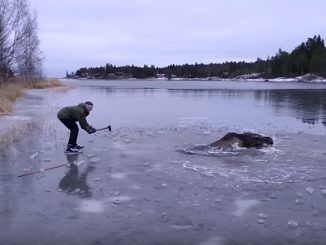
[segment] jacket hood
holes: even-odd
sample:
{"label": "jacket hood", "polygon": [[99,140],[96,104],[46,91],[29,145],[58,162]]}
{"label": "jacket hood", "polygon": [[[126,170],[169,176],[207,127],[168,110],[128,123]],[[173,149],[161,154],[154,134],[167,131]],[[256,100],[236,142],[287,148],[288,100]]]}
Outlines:
{"label": "jacket hood", "polygon": [[89,112],[86,108],[86,104],[84,103],[79,103],[78,106],[83,108],[85,115],[88,116],[89,114]]}

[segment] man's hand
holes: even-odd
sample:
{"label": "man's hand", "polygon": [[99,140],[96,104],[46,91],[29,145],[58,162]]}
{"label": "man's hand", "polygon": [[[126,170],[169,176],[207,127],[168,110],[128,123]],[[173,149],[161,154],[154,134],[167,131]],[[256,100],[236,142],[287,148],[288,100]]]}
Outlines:
{"label": "man's hand", "polygon": [[96,129],[91,126],[90,126],[87,131],[89,134],[92,134],[96,132]]}

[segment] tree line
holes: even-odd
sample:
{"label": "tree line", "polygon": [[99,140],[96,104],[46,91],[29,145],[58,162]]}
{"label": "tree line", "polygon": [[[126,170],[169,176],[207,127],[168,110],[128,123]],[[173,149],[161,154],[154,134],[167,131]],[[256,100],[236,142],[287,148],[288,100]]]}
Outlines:
{"label": "tree line", "polygon": [[234,78],[251,73],[253,77],[265,78],[266,79],[280,77],[287,77],[287,78],[299,76],[311,73],[319,76],[326,77],[326,50],[324,40],[318,35],[315,36],[302,43],[298,46],[290,53],[279,49],[275,55],[264,60],[259,58],[254,62],[230,62],[203,64],[201,63],[177,65],[172,64],[166,67],[160,68],[153,65],[140,67],[134,65],[116,66],[109,63],[104,66],[85,68],[79,68],[76,72],[66,73],[66,78],[85,78],[108,79],[131,78],[136,78],[141,79],[157,77],[164,77],[170,79],[175,77],[188,79],[217,77],[220,78]]}
{"label": "tree line", "polygon": [[36,13],[31,13],[29,2],[26,0],[0,0],[0,84],[6,82],[10,81],[11,78],[19,78],[26,83],[42,77],[42,61],[41,52],[39,48],[39,40],[37,32],[38,28]]}

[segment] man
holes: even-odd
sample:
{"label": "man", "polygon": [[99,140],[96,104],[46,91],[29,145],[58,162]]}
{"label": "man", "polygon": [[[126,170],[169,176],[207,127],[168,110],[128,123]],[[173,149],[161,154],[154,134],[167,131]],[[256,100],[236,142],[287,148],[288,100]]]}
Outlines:
{"label": "man", "polygon": [[58,119],[70,130],[70,135],[67,147],[65,151],[67,153],[81,152],[81,149],[85,147],[82,146],[77,144],[77,141],[79,129],[77,124],[75,123],[78,121],[80,125],[80,127],[90,134],[94,133],[97,131],[93,127],[89,125],[86,119],[90,112],[93,108],[93,103],[89,101],[84,102],[86,103],[81,103],[75,106],[71,106],[65,107],[60,110],[57,115]]}

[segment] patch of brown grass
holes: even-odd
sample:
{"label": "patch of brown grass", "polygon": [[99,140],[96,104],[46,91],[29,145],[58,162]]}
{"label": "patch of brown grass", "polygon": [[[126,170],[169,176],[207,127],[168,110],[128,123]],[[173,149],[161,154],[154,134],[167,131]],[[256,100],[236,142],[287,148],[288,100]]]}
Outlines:
{"label": "patch of brown grass", "polygon": [[0,87],[0,116],[3,115],[9,114],[12,110],[13,109],[13,105],[17,98],[18,98],[24,95],[25,89],[47,89],[52,88],[56,89],[60,91],[65,91],[70,89],[74,87],[73,85],[67,85],[62,83],[58,80],[54,79],[50,80],[45,80],[35,81],[27,83],[27,84],[22,82],[18,79],[17,79],[5,84]]}
{"label": "patch of brown grass", "polygon": [[64,92],[71,89],[76,87],[76,85],[69,84],[65,84],[56,79],[52,79],[50,80],[44,80],[36,81],[32,82],[25,86],[28,89],[54,89],[59,92]]}
{"label": "patch of brown grass", "polygon": [[11,112],[12,110],[13,105],[17,98],[21,97],[24,93],[25,91],[23,86],[22,86],[18,83],[15,83],[11,84],[3,85],[0,89],[0,114],[7,114]]}
{"label": "patch of brown grass", "polygon": [[[33,82],[28,84],[22,82],[18,79],[14,79],[16,80],[6,81],[6,83],[0,83],[0,116],[10,114],[13,108],[15,101],[20,97],[22,97],[27,89],[44,89],[53,88],[57,91],[61,92],[76,87],[72,85],[67,85],[62,83],[58,80],[46,80],[37,82]],[[0,153],[3,152],[10,147],[10,146],[24,138],[24,135],[29,132],[36,127],[35,123],[29,123],[21,125],[11,125],[5,130],[0,132]]]}
{"label": "patch of brown grass", "polygon": [[44,80],[36,81],[29,83],[26,86],[26,88],[33,89],[43,89],[59,87],[64,87],[67,86],[59,81],[60,80],[53,79],[49,80]]}

